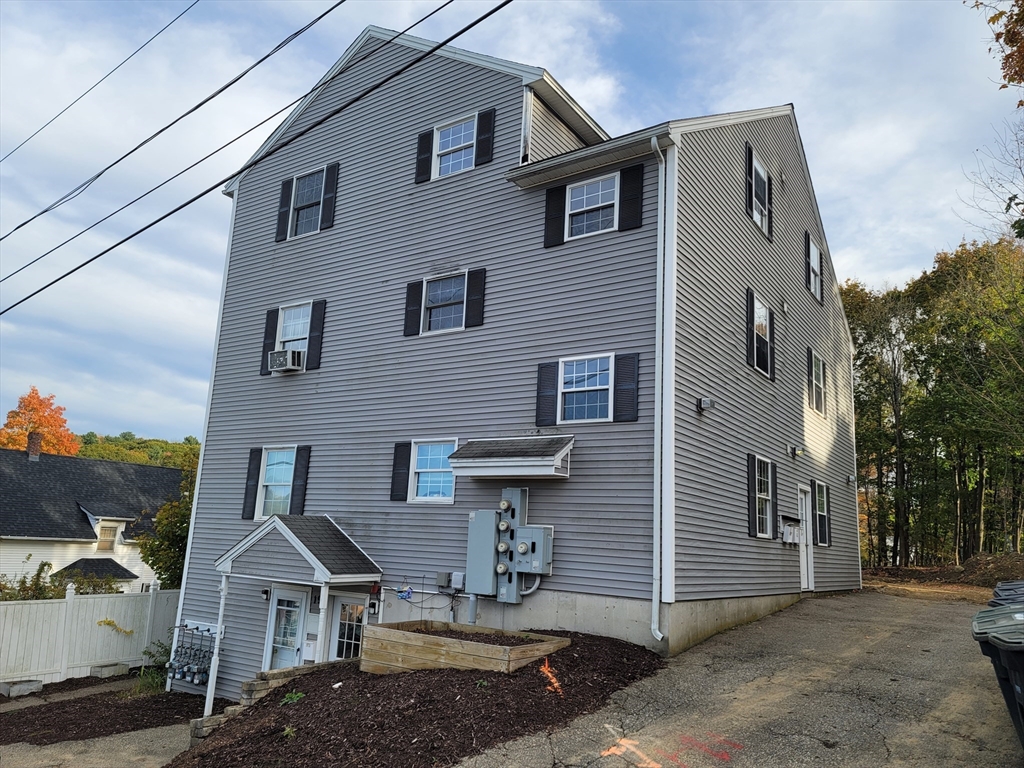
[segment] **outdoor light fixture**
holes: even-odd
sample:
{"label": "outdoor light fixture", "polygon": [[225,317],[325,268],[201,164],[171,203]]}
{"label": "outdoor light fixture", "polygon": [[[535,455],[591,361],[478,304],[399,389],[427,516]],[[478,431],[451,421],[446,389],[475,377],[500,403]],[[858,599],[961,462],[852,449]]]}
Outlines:
{"label": "outdoor light fixture", "polygon": [[788,447],[791,457],[795,458],[799,456],[803,456],[805,452],[805,448],[801,446],[793,445],[789,445]]}
{"label": "outdoor light fixture", "polygon": [[698,413],[702,413],[707,410],[711,410],[717,406],[717,402],[713,399],[708,397],[697,398],[696,405]]}
{"label": "outdoor light fixture", "polygon": [[265,588],[261,590],[262,599],[265,601],[269,601],[270,597],[270,589],[266,588]]}
{"label": "outdoor light fixture", "polygon": [[855,475],[852,474],[848,476],[847,481],[848,484],[852,484],[854,483],[856,479]]}

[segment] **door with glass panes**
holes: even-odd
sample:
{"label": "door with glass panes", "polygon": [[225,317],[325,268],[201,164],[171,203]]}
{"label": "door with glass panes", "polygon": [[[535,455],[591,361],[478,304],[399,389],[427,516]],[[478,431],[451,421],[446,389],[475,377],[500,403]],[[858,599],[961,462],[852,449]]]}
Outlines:
{"label": "door with glass panes", "polygon": [[362,630],[366,619],[365,598],[361,596],[334,595],[333,601],[330,660],[359,658],[362,635]]}
{"label": "door with glass panes", "polygon": [[269,618],[268,634],[263,669],[278,669],[302,665],[305,616],[307,611],[308,592],[274,587],[271,596],[271,614]]}

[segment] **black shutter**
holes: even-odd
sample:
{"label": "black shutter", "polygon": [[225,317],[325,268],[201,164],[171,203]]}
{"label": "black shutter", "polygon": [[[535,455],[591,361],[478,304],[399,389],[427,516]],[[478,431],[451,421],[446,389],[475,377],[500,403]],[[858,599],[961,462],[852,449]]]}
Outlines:
{"label": "black shutter", "polygon": [[642,209],[644,165],[640,164],[620,170],[620,195],[618,231],[625,231],[642,227]]}
{"label": "black shutter", "polygon": [[752,454],[747,454],[748,514],[748,535],[752,537],[757,537],[757,518],[756,457]]}
{"label": "black shutter", "polygon": [[303,446],[299,445],[296,449],[295,461],[293,472],[289,510],[288,515],[303,515],[308,473],[311,446],[307,445]]}
{"label": "black shutter", "polygon": [[265,325],[264,339],[263,339],[260,375],[270,375],[268,354],[276,349],[278,326],[278,321],[279,309],[267,310]]}
{"label": "black shutter", "polygon": [[484,300],[486,269],[469,270],[467,277],[465,312],[465,328],[483,326],[484,308]]}
{"label": "black shutter", "polygon": [[321,230],[333,227],[335,215],[335,208],[339,163],[334,163],[327,166],[325,174],[321,207],[320,226]]}
{"label": "black shutter", "polygon": [[775,381],[776,376],[775,373],[775,317],[773,310],[769,310],[768,315],[769,357],[769,376],[771,381]]}
{"label": "black shutter", "polygon": [[809,346],[807,349],[807,375],[808,397],[808,404],[812,409],[815,407],[813,369],[813,351]]}
{"label": "black shutter", "polygon": [[772,539],[778,539],[780,534],[778,522],[779,518],[777,481],[777,465],[773,461],[770,466],[771,500],[771,513],[769,518],[769,522]]}
{"label": "black shutter", "polygon": [[827,397],[826,374],[826,364],[822,360],[822,415],[827,417]]}
{"label": "black shutter", "polygon": [[811,258],[810,249],[811,241],[809,232],[805,231],[804,245],[805,251],[805,285],[808,290],[811,290],[812,286],[811,281]]}
{"label": "black shutter", "polygon": [[746,142],[745,149],[746,164],[745,183],[745,209],[748,217],[753,217],[754,189],[754,178],[753,155],[752,146]]}
{"label": "black shutter", "polygon": [[325,300],[312,301],[306,357],[305,370],[314,370],[320,368],[323,330],[326,304]]}
{"label": "black shutter", "polygon": [[544,232],[544,247],[547,248],[564,244],[565,218],[565,207],[566,185],[548,189],[546,193],[545,225]]}
{"label": "black shutter", "polygon": [[254,520],[256,502],[260,483],[260,474],[263,452],[262,447],[250,449],[243,502],[242,519]]}
{"label": "black shutter", "polygon": [[832,546],[831,508],[831,491],[829,487],[826,487],[826,492],[825,496],[826,502],[826,522],[827,546]]}
{"label": "black shutter", "polygon": [[618,422],[634,422],[638,420],[638,353],[627,353],[615,355],[614,390],[613,421]]}
{"label": "black shutter", "polygon": [[753,368],[755,362],[754,337],[754,294],[751,288],[746,288],[746,352],[747,364]]}
{"label": "black shutter", "polygon": [[390,501],[407,501],[408,495],[409,476],[411,460],[411,442],[399,442],[394,445],[393,463],[390,496]]}
{"label": "black shutter", "polygon": [[404,336],[419,336],[421,329],[421,320],[423,285],[423,281],[415,281],[407,284],[407,289],[404,319]]}
{"label": "black shutter", "polygon": [[491,162],[493,157],[493,144],[495,113],[495,108],[478,112],[476,128],[476,140],[474,158],[474,165],[476,166]]}
{"label": "black shutter", "polygon": [[287,240],[291,209],[293,179],[290,178],[282,182],[277,221],[276,235],[275,240],[279,242]]}
{"label": "black shutter", "polygon": [[431,179],[433,155],[433,129],[422,133],[418,135],[415,176],[415,183],[427,182]]}
{"label": "black shutter", "polygon": [[553,426],[557,424],[558,401],[558,362],[548,362],[538,364],[536,412],[535,426]]}
{"label": "black shutter", "polygon": [[767,234],[769,241],[773,241],[773,187],[772,178],[769,174],[767,178]]}
{"label": "black shutter", "polygon": [[817,484],[814,480],[810,480],[811,496],[810,522],[812,530],[812,540],[815,545],[819,544],[817,507]]}

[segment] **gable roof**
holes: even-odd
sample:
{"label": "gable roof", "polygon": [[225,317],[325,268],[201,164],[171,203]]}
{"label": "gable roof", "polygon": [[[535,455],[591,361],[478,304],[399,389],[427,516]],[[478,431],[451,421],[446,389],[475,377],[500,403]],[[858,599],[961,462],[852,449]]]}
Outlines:
{"label": "gable roof", "polygon": [[134,580],[139,578],[138,576],[113,559],[109,557],[105,558],[81,558],[59,570],[54,573],[69,573],[78,572],[87,577],[105,578],[109,576],[118,581]]}
{"label": "gable roof", "polygon": [[329,516],[319,515],[306,516],[294,515],[272,516],[254,530],[245,536],[215,562],[216,570],[230,575],[233,561],[252,547],[272,531],[279,531],[295,549],[297,553],[313,567],[316,579],[321,582],[340,583],[379,581],[382,570],[344,531],[338,522]]}
{"label": "gable roof", "polygon": [[[446,45],[438,50],[433,55],[475,65],[521,78],[524,85],[533,89],[556,114],[590,145],[608,140],[609,135],[546,70]],[[368,40],[376,39],[387,43],[401,45],[420,52],[427,52],[436,46],[436,42],[370,24],[356,39],[306,96],[297,105],[263,143],[245,165],[259,158],[272,148],[288,129],[336,76],[352,64],[355,55]],[[232,196],[247,171],[236,176],[224,186],[223,193]]]}
{"label": "gable roof", "polygon": [[171,498],[177,498],[181,481],[181,469],[43,454],[35,461],[30,461],[25,451],[0,448],[0,497],[3,501],[3,512],[0,516],[0,537],[96,541],[96,534],[89,516],[131,520],[127,527],[136,533],[151,526],[151,517],[142,519],[143,510],[154,512]]}

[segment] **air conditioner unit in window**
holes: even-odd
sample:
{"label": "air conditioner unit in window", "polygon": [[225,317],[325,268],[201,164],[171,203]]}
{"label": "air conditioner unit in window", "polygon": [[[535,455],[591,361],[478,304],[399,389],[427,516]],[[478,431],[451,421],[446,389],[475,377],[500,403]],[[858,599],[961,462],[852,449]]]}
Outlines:
{"label": "air conditioner unit in window", "polygon": [[278,372],[301,371],[303,367],[302,350],[281,350],[269,352],[269,370],[273,372]]}

